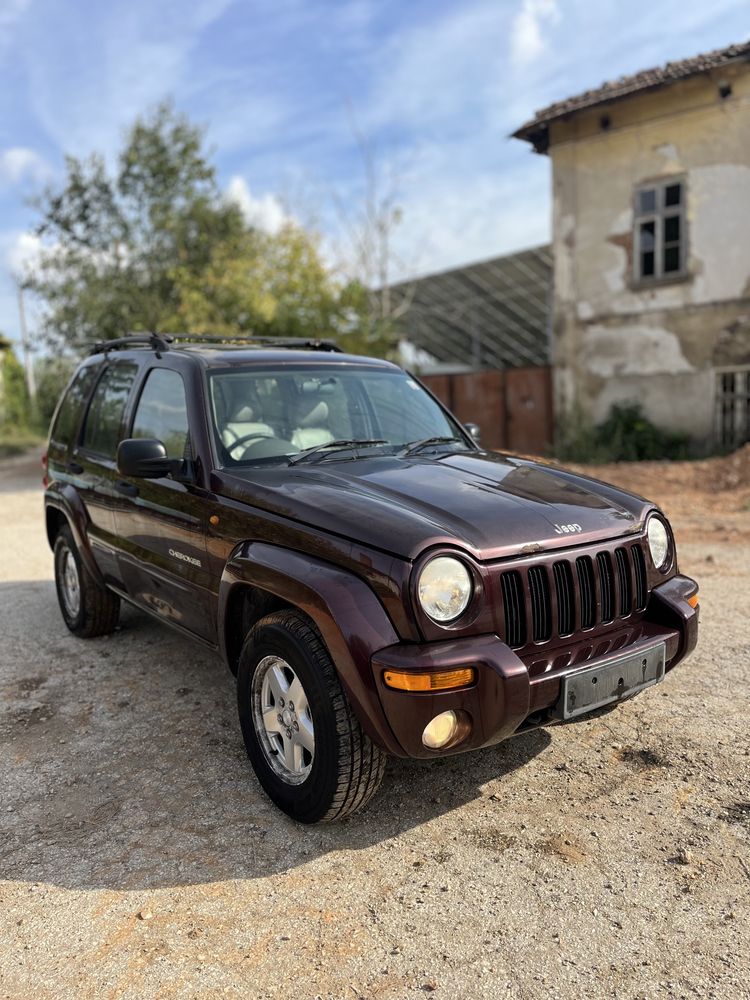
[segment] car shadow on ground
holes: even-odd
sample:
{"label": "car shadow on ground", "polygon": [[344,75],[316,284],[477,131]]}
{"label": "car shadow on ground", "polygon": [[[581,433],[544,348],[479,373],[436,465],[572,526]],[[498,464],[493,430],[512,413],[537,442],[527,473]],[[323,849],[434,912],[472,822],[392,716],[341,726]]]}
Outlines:
{"label": "car shadow on ground", "polygon": [[[61,621],[51,581],[0,583],[0,788],[0,878],[75,888],[145,889],[237,879],[253,879],[300,867],[326,853],[388,845],[396,837],[484,794],[483,787],[504,778],[542,752],[551,742],[546,731],[531,732],[487,750],[433,762],[390,760],[381,789],[367,810],[336,824],[306,828],[286,818],[266,799],[247,760],[237,721],[234,680],[218,658],[132,608],[124,607],[120,629],[112,636],[86,641],[70,636]],[[502,809],[502,782],[492,786]]]}

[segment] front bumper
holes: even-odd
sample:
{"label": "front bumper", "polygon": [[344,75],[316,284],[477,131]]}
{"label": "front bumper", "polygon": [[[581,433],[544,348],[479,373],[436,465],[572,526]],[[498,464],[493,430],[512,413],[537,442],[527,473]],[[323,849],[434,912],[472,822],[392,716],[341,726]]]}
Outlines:
{"label": "front bumper", "polygon": [[[689,577],[677,576],[652,590],[645,614],[635,623],[620,622],[606,638],[593,643],[582,633],[569,643],[562,666],[533,676],[525,662],[496,635],[484,635],[426,644],[397,644],[380,650],[372,658],[373,675],[385,715],[404,756],[426,758],[454,754],[498,743],[517,732],[557,721],[551,714],[560,697],[561,678],[578,667],[603,666],[627,653],[641,652],[659,643],[665,643],[667,672],[672,669],[697,645],[698,609],[687,602],[698,587]],[[412,693],[388,688],[383,681],[383,671],[438,671],[455,669],[475,665],[478,681],[470,688],[430,693]],[[423,727],[436,715],[450,709],[468,714],[472,723],[470,735],[455,748],[435,751],[422,745]]]}

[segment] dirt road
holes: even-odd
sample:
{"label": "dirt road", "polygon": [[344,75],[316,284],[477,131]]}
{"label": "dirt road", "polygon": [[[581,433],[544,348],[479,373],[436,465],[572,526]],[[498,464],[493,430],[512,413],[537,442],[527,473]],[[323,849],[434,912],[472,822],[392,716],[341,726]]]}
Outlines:
{"label": "dirt road", "polygon": [[[0,471],[0,995],[11,1000],[143,998],[478,998],[750,998],[750,627],[750,512],[727,500],[727,535],[701,536],[699,509],[681,541],[681,566],[701,580],[703,628],[698,652],[661,685],[600,719],[524,736],[491,750],[427,766],[394,760],[370,810],[335,827],[304,829],[285,819],[262,795],[246,760],[236,721],[233,680],[219,661],[133,610],[124,610],[121,629],[111,638],[83,642],[68,635],[57,609],[41,515],[38,465],[15,461]],[[714,507],[710,523],[726,523]]]}

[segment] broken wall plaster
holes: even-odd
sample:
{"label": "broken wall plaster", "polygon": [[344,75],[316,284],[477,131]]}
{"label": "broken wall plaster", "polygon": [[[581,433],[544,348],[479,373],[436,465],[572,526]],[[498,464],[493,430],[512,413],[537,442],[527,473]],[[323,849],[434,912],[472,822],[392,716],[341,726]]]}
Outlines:
{"label": "broken wall plaster", "polygon": [[684,356],[679,338],[669,330],[647,325],[637,325],[609,327],[596,324],[587,328],[581,340],[582,367],[587,371],[602,378],[613,378],[621,376],[667,373],[691,372],[695,369]]}

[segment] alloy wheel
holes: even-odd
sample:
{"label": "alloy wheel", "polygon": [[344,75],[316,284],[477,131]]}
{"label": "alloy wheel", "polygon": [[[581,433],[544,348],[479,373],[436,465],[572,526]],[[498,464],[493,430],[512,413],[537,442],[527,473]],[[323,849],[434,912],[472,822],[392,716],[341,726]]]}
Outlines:
{"label": "alloy wheel", "polygon": [[276,655],[268,655],[259,662],[253,677],[252,690],[252,710],[254,727],[267,762],[278,777],[289,784],[301,784],[307,777],[312,766],[315,752],[314,726],[307,696],[300,680],[288,662]]}

